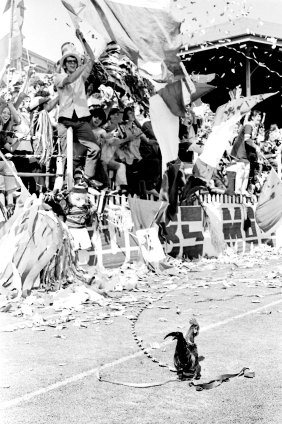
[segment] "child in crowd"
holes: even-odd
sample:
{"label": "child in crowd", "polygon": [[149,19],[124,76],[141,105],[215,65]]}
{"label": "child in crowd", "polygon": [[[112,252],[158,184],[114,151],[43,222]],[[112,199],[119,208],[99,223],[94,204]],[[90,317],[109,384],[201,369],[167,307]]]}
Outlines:
{"label": "child in crowd", "polygon": [[[127,194],[127,186],[126,169],[124,164],[117,161],[116,152],[118,148],[123,141],[119,137],[118,127],[114,128],[110,131],[107,132],[102,126],[106,123],[106,114],[102,108],[95,108],[91,110],[92,120],[91,122],[92,126],[92,130],[94,134],[97,139],[97,143],[101,150],[101,160],[107,175],[110,170],[112,170],[117,174],[115,175],[116,189],[122,194]],[[119,113],[112,109],[110,113],[110,117],[114,115],[118,115]]]}
{"label": "child in crowd", "polygon": [[66,218],[66,223],[73,237],[74,241],[74,250],[77,251],[78,257],[80,264],[88,264],[89,255],[88,251],[92,245],[87,228],[90,223],[92,214],[94,213],[95,209],[90,203],[88,197],[88,191],[86,185],[77,185],[72,188],[69,194],[67,199]]}

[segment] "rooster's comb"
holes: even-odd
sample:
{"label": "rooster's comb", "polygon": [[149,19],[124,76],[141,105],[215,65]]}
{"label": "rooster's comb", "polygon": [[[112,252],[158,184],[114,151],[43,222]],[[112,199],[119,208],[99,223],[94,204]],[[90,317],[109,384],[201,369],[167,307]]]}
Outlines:
{"label": "rooster's comb", "polygon": [[199,326],[199,325],[196,319],[195,318],[191,318],[189,321],[190,325],[192,325]]}

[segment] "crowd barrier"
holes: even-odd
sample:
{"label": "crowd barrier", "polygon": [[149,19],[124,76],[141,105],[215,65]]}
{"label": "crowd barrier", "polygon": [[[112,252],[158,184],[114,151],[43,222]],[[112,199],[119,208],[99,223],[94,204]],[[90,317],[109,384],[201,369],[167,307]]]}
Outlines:
{"label": "crowd barrier", "polygon": [[[218,254],[213,246],[210,233],[207,228],[204,228],[203,209],[201,205],[194,205],[192,206],[179,206],[177,213],[167,226],[167,237],[170,242],[163,245],[165,252],[173,257],[190,259],[190,260],[204,256],[209,257],[216,257]],[[262,232],[256,223],[255,218],[255,211],[256,205],[251,203],[238,203],[236,196],[227,196],[227,202],[217,202],[218,194],[213,198],[212,196],[208,199],[222,211],[223,223],[223,233],[226,244],[238,253],[245,253],[251,251],[257,245],[264,243],[268,243],[275,247],[276,243],[276,233],[272,232],[268,234]],[[101,259],[104,267],[109,268],[119,267],[128,261],[133,261],[137,259],[139,250],[134,234],[122,231],[118,228],[115,229],[115,240],[113,249],[107,222],[104,220],[100,234]],[[94,247],[90,252],[89,266],[97,264],[97,252]],[[243,227],[247,216],[251,226],[245,231]],[[94,227],[87,228],[91,237],[94,231]]]}

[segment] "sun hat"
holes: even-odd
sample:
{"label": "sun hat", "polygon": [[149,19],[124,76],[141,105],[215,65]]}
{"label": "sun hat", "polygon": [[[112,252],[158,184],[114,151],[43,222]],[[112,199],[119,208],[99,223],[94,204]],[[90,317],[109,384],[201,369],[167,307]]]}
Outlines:
{"label": "sun hat", "polygon": [[81,60],[81,56],[77,50],[76,49],[73,43],[69,42],[65,42],[61,47],[62,56],[59,62],[62,67],[64,64],[65,59],[70,56],[75,57],[77,60],[79,66]]}

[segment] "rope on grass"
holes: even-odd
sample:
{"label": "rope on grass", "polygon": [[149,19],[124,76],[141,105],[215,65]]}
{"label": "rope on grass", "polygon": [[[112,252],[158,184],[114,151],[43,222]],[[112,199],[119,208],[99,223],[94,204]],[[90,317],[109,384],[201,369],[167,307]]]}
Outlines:
{"label": "rope on grass", "polygon": [[146,349],[143,343],[143,339],[138,337],[136,333],[136,324],[142,312],[150,306],[151,304],[161,300],[168,292],[175,290],[176,289],[171,289],[161,295],[156,299],[152,302],[147,302],[139,309],[134,318],[131,318],[131,331],[133,338],[135,341],[137,345],[143,352],[152,362],[157,364],[160,367],[166,368],[170,370],[172,372],[176,372],[176,368],[169,366],[169,364],[163,363],[153,356],[151,354],[148,349],[147,347]]}
{"label": "rope on grass", "polygon": [[[196,391],[210,390],[219,386],[223,383],[228,381],[232,378],[243,376],[247,378],[255,378],[255,373],[251,371],[248,367],[244,367],[242,370],[237,373],[231,374],[224,374],[220,375],[214,379],[209,381],[205,383],[200,383],[196,384],[191,381],[188,384],[189,387],[195,387]],[[145,388],[161,386],[167,384],[171,382],[184,382],[191,379],[170,379],[159,382],[143,383],[137,383],[123,382],[115,380],[109,380],[105,378],[101,377],[101,376],[98,370],[97,375],[98,382],[105,382],[116,385],[120,385],[130,387],[141,388]]]}

